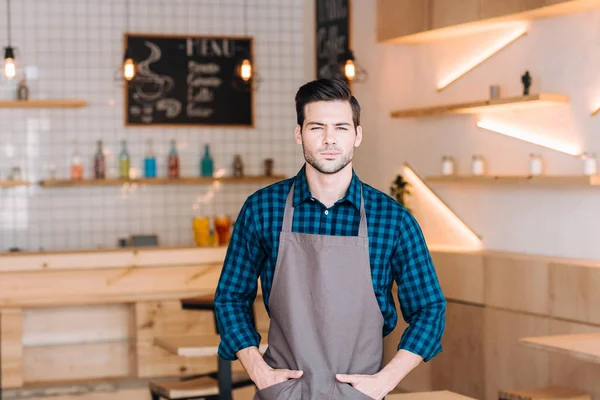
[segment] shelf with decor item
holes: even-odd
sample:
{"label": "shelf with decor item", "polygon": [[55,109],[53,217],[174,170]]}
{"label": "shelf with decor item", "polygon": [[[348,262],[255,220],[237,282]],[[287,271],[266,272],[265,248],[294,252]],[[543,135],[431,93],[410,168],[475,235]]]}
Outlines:
{"label": "shelf with decor item", "polygon": [[211,184],[215,182],[220,182],[224,184],[276,183],[286,178],[280,175],[272,176],[253,176],[235,177],[231,176],[223,177],[192,177],[170,178],[163,177],[155,178],[117,179],[95,179],[73,180],[68,179],[62,180],[44,180],[40,181],[40,186],[45,187],[77,187],[112,186],[131,185],[135,184],[140,185],[194,185]]}
{"label": "shelf with decor item", "polygon": [[568,95],[548,93],[541,93],[523,96],[519,96],[484,100],[435,106],[423,107],[392,111],[390,117],[395,118],[424,117],[457,114],[473,114],[482,111],[496,111],[559,104],[568,104],[569,100]]}
{"label": "shelf with decor item", "polygon": [[590,176],[582,175],[577,175],[533,176],[529,175],[523,176],[500,176],[496,175],[482,176],[430,176],[425,178],[426,183],[453,184],[486,184],[509,185],[522,185],[545,186],[600,186],[600,175],[594,175]]}
{"label": "shelf with decor item", "polygon": [[0,100],[0,108],[79,108],[84,107],[88,105],[87,101],[81,100]]}
{"label": "shelf with decor item", "polygon": [[30,182],[22,180],[0,180],[0,188],[7,188],[23,186],[29,186]]}
{"label": "shelf with decor item", "polygon": [[600,333],[596,332],[592,333],[568,334],[520,338],[519,342],[530,347],[542,350],[564,354],[590,362],[600,364]]}

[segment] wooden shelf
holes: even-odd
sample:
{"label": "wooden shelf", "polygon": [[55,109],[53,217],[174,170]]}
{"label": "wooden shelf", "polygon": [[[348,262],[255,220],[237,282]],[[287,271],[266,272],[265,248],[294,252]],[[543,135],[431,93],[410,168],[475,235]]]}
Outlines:
{"label": "wooden shelf", "polygon": [[0,180],[0,188],[4,188],[22,186],[26,186],[30,185],[30,182],[25,181],[21,180]]}
{"label": "wooden shelf", "polygon": [[47,187],[65,187],[88,186],[116,186],[137,184],[140,185],[195,185],[210,184],[217,181],[226,184],[272,183],[285,179],[283,176],[246,176],[244,177],[222,177],[218,178],[208,177],[192,177],[170,178],[159,177],[157,178],[142,178],[129,180],[121,179],[97,179],[75,180],[46,180],[40,181],[40,186]]}
{"label": "wooden shelf", "polygon": [[557,186],[579,185],[580,186],[596,186],[600,185],[600,175],[590,176],[580,176],[558,175],[556,176],[433,176],[425,178],[426,183],[470,184],[490,184],[513,185]]}
{"label": "wooden shelf", "polygon": [[0,108],[74,108],[83,107],[87,106],[87,102],[82,100],[33,100],[19,101],[16,100],[12,101],[0,101]]}
{"label": "wooden shelf", "polygon": [[600,364],[600,333],[588,333],[586,334],[571,334],[521,338],[520,342],[534,348],[566,354],[587,361]]}
{"label": "wooden shelf", "polygon": [[536,94],[525,96],[512,97],[493,99],[428,107],[416,108],[394,111],[390,114],[392,118],[422,117],[443,115],[456,114],[470,114],[485,110],[491,110],[495,111],[536,106],[554,104],[564,104],[568,103],[569,99],[567,95],[557,94],[551,94]]}

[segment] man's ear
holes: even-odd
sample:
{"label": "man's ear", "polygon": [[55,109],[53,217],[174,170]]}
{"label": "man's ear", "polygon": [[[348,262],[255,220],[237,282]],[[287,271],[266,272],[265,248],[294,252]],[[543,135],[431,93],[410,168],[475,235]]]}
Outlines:
{"label": "man's ear", "polygon": [[302,144],[302,128],[300,125],[296,125],[295,132],[295,139],[297,144]]}
{"label": "man's ear", "polygon": [[354,146],[357,147],[359,147],[362,141],[362,128],[360,125],[356,127],[356,133]]}

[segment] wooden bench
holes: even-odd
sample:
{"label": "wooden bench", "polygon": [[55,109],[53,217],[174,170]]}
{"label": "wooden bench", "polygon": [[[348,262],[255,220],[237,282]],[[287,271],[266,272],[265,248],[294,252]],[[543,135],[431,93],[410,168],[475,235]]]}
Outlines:
{"label": "wooden bench", "polygon": [[[219,387],[217,379],[210,376],[205,376],[200,378],[178,381],[153,381],[149,384],[151,395],[153,400],[165,399],[170,400],[207,399],[218,399],[219,395]],[[253,384],[248,375],[244,372],[233,372],[232,377],[232,389]]]}

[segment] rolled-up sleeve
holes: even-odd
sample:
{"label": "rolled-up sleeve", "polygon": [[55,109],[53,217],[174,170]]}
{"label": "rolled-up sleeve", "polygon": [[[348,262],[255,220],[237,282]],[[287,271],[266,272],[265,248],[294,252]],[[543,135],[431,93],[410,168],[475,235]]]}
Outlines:
{"label": "rolled-up sleeve", "polygon": [[221,340],[217,353],[223,358],[229,360],[235,360],[237,351],[252,346],[256,346],[260,344],[261,337],[252,324],[251,307],[257,295],[258,277],[266,255],[263,247],[262,247],[255,222],[251,196],[244,204],[236,221],[228,247],[215,295],[215,311]]}
{"label": "rolled-up sleeve", "polygon": [[408,325],[401,338],[398,349],[403,349],[421,356],[427,362],[442,351],[441,341],[445,327],[446,301],[442,292],[432,260],[420,227],[412,215],[407,211],[402,217],[401,230],[392,262],[394,275],[398,288],[398,298],[403,318]]}

